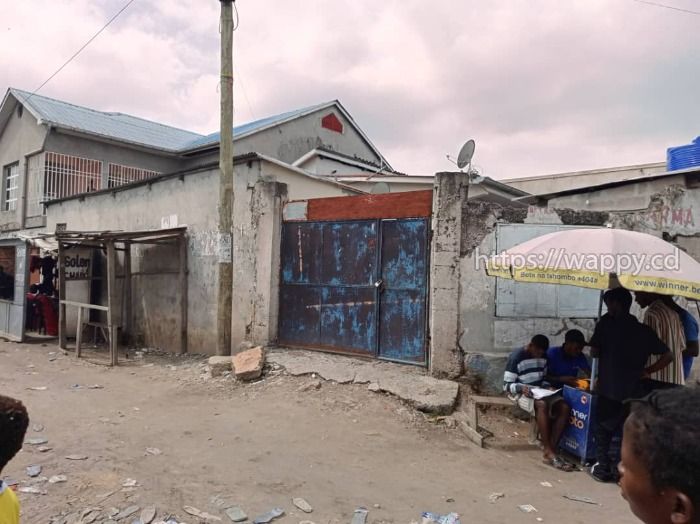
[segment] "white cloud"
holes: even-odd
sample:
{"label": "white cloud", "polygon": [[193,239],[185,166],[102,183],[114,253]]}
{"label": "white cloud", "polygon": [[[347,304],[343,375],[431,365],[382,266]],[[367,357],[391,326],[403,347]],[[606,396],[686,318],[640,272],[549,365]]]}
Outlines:
{"label": "white cloud", "polygon": [[[235,36],[236,118],[237,123],[338,97],[396,168],[409,173],[427,173],[451,168],[444,154],[455,153],[465,138],[477,139],[476,163],[492,176],[505,177],[663,160],[666,146],[688,142],[698,132],[700,67],[696,36],[700,18],[625,0],[492,0],[479,2],[398,0],[341,2],[329,0],[237,0],[241,23]],[[118,110],[202,132],[211,132],[218,126],[218,2],[211,0],[136,0],[129,9],[41,92],[47,95],[106,110]],[[3,17],[0,27],[0,83],[32,90],[94,33],[123,3],[115,0],[80,0],[16,2],[1,0]],[[673,0],[680,7],[692,7],[694,0]]]}

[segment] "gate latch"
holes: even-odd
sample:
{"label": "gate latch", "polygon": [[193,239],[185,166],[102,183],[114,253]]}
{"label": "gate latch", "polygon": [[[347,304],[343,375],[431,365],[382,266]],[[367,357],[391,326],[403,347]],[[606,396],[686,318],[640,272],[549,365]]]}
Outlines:
{"label": "gate latch", "polygon": [[381,291],[383,290],[384,282],[381,278],[374,283],[375,288],[376,288]]}

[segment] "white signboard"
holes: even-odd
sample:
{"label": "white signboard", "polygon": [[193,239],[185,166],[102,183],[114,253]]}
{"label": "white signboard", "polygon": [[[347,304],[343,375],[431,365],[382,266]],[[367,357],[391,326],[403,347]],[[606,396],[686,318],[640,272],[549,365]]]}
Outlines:
{"label": "white signboard", "polygon": [[62,265],[64,269],[66,281],[89,280],[92,278],[92,250],[88,249],[70,249],[63,256]]}

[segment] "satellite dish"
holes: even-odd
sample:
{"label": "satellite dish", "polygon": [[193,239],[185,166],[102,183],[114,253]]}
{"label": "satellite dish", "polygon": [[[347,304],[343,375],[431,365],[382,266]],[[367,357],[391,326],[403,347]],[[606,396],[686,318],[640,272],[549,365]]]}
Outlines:
{"label": "satellite dish", "polygon": [[390,186],[385,182],[379,182],[375,184],[374,184],[370,190],[371,194],[381,194],[390,193]]}
{"label": "satellite dish", "polygon": [[472,158],[475,150],[475,142],[472,138],[464,144],[459,153],[457,161],[457,166],[462,169],[471,163]]}

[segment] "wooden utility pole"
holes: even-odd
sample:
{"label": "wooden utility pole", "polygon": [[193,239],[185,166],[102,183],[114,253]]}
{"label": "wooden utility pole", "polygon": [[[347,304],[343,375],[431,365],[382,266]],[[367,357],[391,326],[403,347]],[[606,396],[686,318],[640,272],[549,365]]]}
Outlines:
{"label": "wooden utility pole", "polygon": [[233,219],[233,99],[233,9],[232,0],[221,0],[221,78],[220,82],[221,104],[220,129],[220,167],[218,237],[219,248],[218,273],[217,338],[217,355],[231,355],[232,293],[232,241]]}

